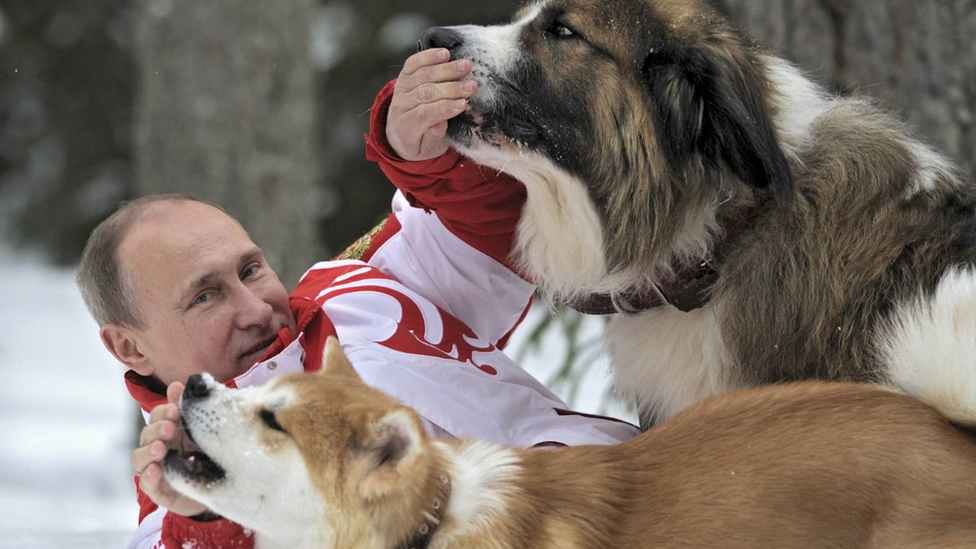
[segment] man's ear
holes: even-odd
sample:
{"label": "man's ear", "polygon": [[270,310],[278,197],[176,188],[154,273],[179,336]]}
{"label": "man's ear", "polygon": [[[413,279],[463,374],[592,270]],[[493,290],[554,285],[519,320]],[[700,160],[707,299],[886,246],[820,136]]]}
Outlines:
{"label": "man's ear", "polygon": [[140,375],[148,377],[154,374],[154,369],[140,349],[139,343],[135,333],[129,328],[118,324],[110,323],[102,326],[99,331],[100,337],[105,347],[115,358]]}
{"label": "man's ear", "polygon": [[336,337],[330,335],[327,339],[323,354],[321,373],[332,375],[339,375],[361,379],[346,356]]}
{"label": "man's ear", "polygon": [[392,410],[368,427],[369,431],[361,442],[358,458],[362,467],[362,481],[359,486],[362,496],[366,499],[380,498],[390,493],[401,489],[409,483],[418,480],[412,472],[418,463],[423,446],[423,432],[417,416],[407,409],[398,408]]}

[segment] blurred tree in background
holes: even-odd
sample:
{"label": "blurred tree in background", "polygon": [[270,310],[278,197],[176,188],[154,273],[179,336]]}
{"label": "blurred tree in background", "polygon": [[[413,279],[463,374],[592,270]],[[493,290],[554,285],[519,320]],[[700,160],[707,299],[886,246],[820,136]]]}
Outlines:
{"label": "blurred tree in background", "polygon": [[840,94],[860,93],[875,97],[905,120],[918,137],[942,150],[972,177],[976,174],[976,65],[976,3],[972,0],[892,0],[876,1],[840,0],[711,0],[711,4],[727,14],[760,42],[794,62],[818,81]]}
{"label": "blurred tree in background", "polygon": [[0,223],[6,240],[42,248],[58,263],[75,262],[90,230],[123,198],[131,196],[132,109],[135,86],[132,44],[133,14],[128,2],[113,0],[0,0]]}
{"label": "blurred tree in background", "polygon": [[[91,228],[124,200],[145,192],[186,190],[222,203],[247,226],[262,247],[281,256],[271,258],[288,285],[309,262],[335,254],[388,213],[392,188],[377,168],[364,160],[363,134],[367,131],[368,110],[378,89],[396,74],[422,31],[432,25],[505,22],[521,1],[367,0],[0,0],[0,228],[3,240],[40,249],[61,265],[75,262]],[[934,142],[970,174],[976,173],[974,110],[976,103],[976,3],[971,0],[705,0],[728,15],[760,41],[796,63],[835,92],[871,94],[900,114],[923,140]],[[545,333],[560,332],[570,346],[555,381],[570,384],[597,355],[595,339],[581,335],[581,325],[602,321],[565,313],[529,324],[537,342]]]}
{"label": "blurred tree in background", "polygon": [[[0,228],[3,240],[40,249],[61,265],[75,262],[91,229],[123,200],[149,192],[189,192],[219,202],[243,221],[261,246],[282,256],[274,263],[291,283],[311,261],[335,254],[375,224],[388,211],[393,188],[375,166],[365,160],[363,139],[373,98],[385,82],[394,77],[422,31],[430,25],[503,22],[511,17],[518,1],[448,3],[434,0],[397,0],[252,2],[237,0],[0,0]],[[258,216],[277,208],[307,222],[306,228],[275,215]],[[298,248],[305,260],[283,265],[290,248]],[[278,127],[245,127],[247,119],[270,121]],[[259,229],[265,221],[285,225],[285,230]]]}
{"label": "blurred tree in background", "polygon": [[314,75],[309,52],[310,22],[316,7],[313,0],[290,0],[286,2],[242,2],[238,0],[152,0],[138,3],[136,40],[138,83],[135,105],[134,180],[136,195],[181,191],[219,204],[244,224],[288,288],[294,286],[301,274],[322,255],[315,232],[316,192],[315,100]]}
{"label": "blurred tree in background", "polygon": [[[195,156],[224,155],[216,163],[237,164],[240,178],[277,160],[232,156],[218,143],[207,143],[191,124],[210,125],[214,116],[242,116],[242,109],[251,108],[302,122],[302,116],[318,118],[292,135],[295,150],[279,153],[310,156],[312,171],[282,172],[281,177],[314,180],[301,199],[310,208],[327,255],[338,252],[387,212],[392,189],[377,170],[363,159],[363,140],[372,99],[383,83],[394,77],[422,31],[432,25],[508,21],[521,1],[464,2],[437,0],[294,0],[283,2],[153,0],[0,0],[0,219],[6,239],[41,246],[59,263],[74,262],[91,227],[116,207],[118,200],[137,195],[136,178],[167,177],[161,157],[134,167],[135,127],[140,95],[161,91],[176,81],[200,83],[191,89],[169,89],[177,100],[165,106],[172,116],[187,120],[180,127],[188,144],[211,146]],[[970,0],[897,0],[858,2],[851,0],[708,0],[763,42],[794,61],[836,91],[873,94],[900,113],[921,136],[941,147],[971,174],[976,166],[973,110],[976,105],[976,44],[969,40],[976,30],[976,5]],[[154,82],[148,64],[181,55],[184,61]],[[305,84],[288,82],[305,67],[311,68],[311,107],[303,105]],[[140,22],[155,12],[155,28],[139,34]],[[211,58],[189,63],[187,51],[203,57],[208,44]],[[231,202],[239,199],[225,190],[214,199]],[[186,180],[190,177],[175,171],[170,180]],[[148,147],[162,146],[164,135]]]}

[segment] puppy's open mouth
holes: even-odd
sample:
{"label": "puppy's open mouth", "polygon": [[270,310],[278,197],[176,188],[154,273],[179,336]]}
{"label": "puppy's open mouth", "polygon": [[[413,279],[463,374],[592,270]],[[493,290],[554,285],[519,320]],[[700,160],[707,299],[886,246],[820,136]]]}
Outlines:
{"label": "puppy's open mouth", "polygon": [[[226,475],[224,469],[205,453],[199,450],[184,450],[170,449],[165,457],[164,466],[167,471],[175,472],[188,480],[210,483],[222,480]],[[186,424],[184,417],[183,422],[184,431],[191,442],[196,443],[191,431]]]}
{"label": "puppy's open mouth", "polygon": [[226,475],[224,469],[205,453],[199,451],[187,452],[172,449],[167,454],[164,465],[167,470],[178,474],[191,481],[195,481],[211,483],[222,480]]}

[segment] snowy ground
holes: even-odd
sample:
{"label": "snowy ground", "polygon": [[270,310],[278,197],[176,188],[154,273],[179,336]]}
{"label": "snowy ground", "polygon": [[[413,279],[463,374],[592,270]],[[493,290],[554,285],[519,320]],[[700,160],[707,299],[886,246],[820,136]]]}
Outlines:
{"label": "snowy ground", "polygon": [[[75,549],[124,548],[137,519],[131,471],[128,462],[137,422],[142,422],[135,405],[129,400],[122,383],[122,367],[101,347],[95,322],[88,316],[74,283],[75,270],[51,268],[35,258],[15,255],[0,245],[0,265],[3,269],[0,297],[4,312],[0,317],[0,378],[6,382],[0,385],[0,539],[0,549],[50,549],[69,546]],[[583,412],[597,412],[606,386],[605,364],[593,369],[574,405]],[[546,366],[558,353],[559,341],[550,341],[545,351],[528,357],[523,364],[545,382],[550,374]],[[521,342],[517,336],[509,349],[518,348]],[[533,315],[545,314],[540,308]]]}
{"label": "snowy ground", "polygon": [[50,268],[35,259],[14,255],[0,248],[0,266],[4,267],[0,289],[0,334],[0,418],[0,510],[0,549],[14,549],[70,547],[86,549],[124,547],[137,518],[128,456],[138,412],[123,391],[121,366],[100,346],[95,322],[89,317],[73,283],[74,271]]}

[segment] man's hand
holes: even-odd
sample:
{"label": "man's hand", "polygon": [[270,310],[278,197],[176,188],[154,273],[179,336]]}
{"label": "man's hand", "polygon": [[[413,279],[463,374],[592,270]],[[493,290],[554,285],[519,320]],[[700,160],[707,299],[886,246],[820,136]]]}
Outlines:
{"label": "man's hand", "polygon": [[472,69],[471,62],[465,59],[450,61],[450,52],[442,47],[419,52],[408,57],[396,82],[388,114],[386,132],[387,140],[396,153],[405,160],[415,161],[433,158],[446,152],[450,144],[445,136],[447,129],[447,120],[464,112],[467,106],[467,100],[477,92],[477,83],[473,80],[461,80],[470,74]]}
{"label": "man's hand", "polygon": [[168,404],[159,405],[151,411],[149,423],[142,429],[140,436],[139,447],[133,451],[130,461],[133,468],[140,476],[139,487],[152,501],[174,513],[186,516],[194,516],[207,512],[208,508],[202,504],[176,492],[163,477],[162,462],[169,448],[176,448],[192,444],[185,436],[180,425],[179,399],[184,387],[182,383],[174,382],[167,389]]}

